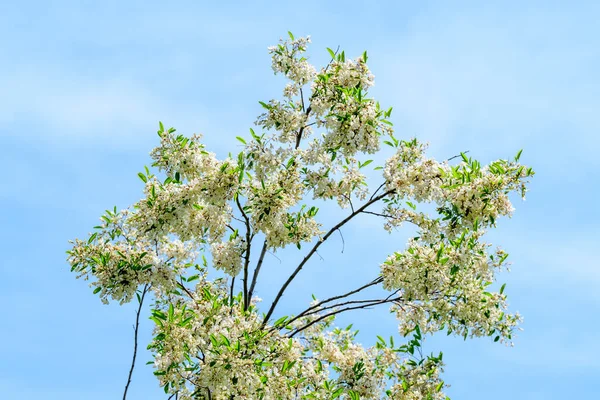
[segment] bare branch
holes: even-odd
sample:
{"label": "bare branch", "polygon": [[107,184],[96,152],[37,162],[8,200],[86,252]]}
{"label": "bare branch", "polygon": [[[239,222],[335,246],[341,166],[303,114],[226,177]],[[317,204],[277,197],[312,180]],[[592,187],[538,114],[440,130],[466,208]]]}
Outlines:
{"label": "bare branch", "polygon": [[379,300],[355,306],[338,309],[324,315],[314,320],[303,326],[298,328],[289,334],[288,337],[292,337],[311,326],[331,316],[339,314],[347,311],[359,309],[365,309],[377,305],[394,302],[401,300],[403,298],[399,295],[398,297]]}
{"label": "bare branch", "polygon": [[345,241],[342,233],[340,229],[336,230],[338,231],[342,240],[342,243],[343,245],[341,253],[343,253],[345,249]]}
{"label": "bare branch", "polygon": [[248,292],[248,270],[250,261],[251,245],[251,229],[250,222],[248,217],[244,211],[242,206],[240,203],[239,198],[236,194],[235,200],[239,210],[243,217],[246,228],[246,244],[245,259],[243,271],[243,284],[244,310],[248,310],[247,309],[249,305]]}
{"label": "bare branch", "polygon": [[352,295],[360,292],[372,286],[374,286],[384,281],[382,277],[378,277],[372,281],[358,288],[343,294],[334,296],[327,299],[323,300],[312,306],[303,311],[299,314],[287,322],[289,324],[306,315],[311,314],[313,310],[317,309],[323,305],[330,302],[351,296]]}
{"label": "bare branch", "polygon": [[139,319],[141,312],[145,296],[149,288],[149,284],[146,284],[143,289],[141,297],[139,299],[139,305],[138,309],[136,313],[136,317],[134,329],[134,347],[131,366],[129,371],[128,378],[124,391],[123,400],[126,400],[128,389],[131,382],[133,372],[135,365],[137,353],[138,342]]}
{"label": "bare branch", "polygon": [[386,182],[383,183],[376,189],[372,195],[371,195],[370,199],[371,201],[374,197],[379,191],[381,189],[386,185]]}
{"label": "bare branch", "polygon": [[256,268],[255,268],[250,287],[248,296],[249,300],[250,302],[252,298],[252,297],[260,270],[261,267],[263,263],[264,258],[267,248],[267,241],[265,240],[263,244],[263,245]]}
{"label": "bare branch", "polygon": [[[300,145],[300,144],[302,137],[303,132],[306,127],[307,126],[302,126],[299,130],[299,131],[296,137],[295,149],[297,149]],[[305,114],[307,118],[308,117],[312,109],[310,105],[306,110]]]}

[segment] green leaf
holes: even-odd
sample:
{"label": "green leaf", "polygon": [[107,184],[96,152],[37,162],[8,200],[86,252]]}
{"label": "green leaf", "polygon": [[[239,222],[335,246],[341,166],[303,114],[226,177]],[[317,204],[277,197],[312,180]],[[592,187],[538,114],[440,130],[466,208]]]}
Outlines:
{"label": "green leaf", "polygon": [[368,160],[363,163],[361,165],[359,161],[359,169],[364,167],[372,163],[374,161],[372,160]]}
{"label": "green leaf", "polygon": [[288,31],[288,34],[291,40],[293,41],[295,40],[294,36],[291,31]]}
{"label": "green leaf", "polygon": [[93,294],[96,294],[100,292],[102,288],[101,287],[97,287],[93,292]]}
{"label": "green leaf", "polygon": [[97,236],[98,233],[96,232],[94,233],[90,236],[88,240],[88,244],[91,244]]}
{"label": "green leaf", "polygon": [[335,399],[339,397],[343,394],[344,388],[342,387],[340,387],[332,393],[332,399]]}
{"label": "green leaf", "polygon": [[504,291],[506,286],[506,283],[504,283],[501,287],[499,293],[502,294],[503,294]]}
{"label": "green leaf", "polygon": [[335,52],[332,49],[328,48],[327,49],[327,50],[333,60],[334,59],[336,58]]}
{"label": "green leaf", "polygon": [[520,158],[523,151],[523,149],[521,149],[521,151],[520,149],[514,159],[516,163],[517,162],[518,162]]}
{"label": "green leaf", "polygon": [[236,136],[236,139],[245,145],[247,144],[245,140],[241,137],[240,136]]}
{"label": "green leaf", "polygon": [[139,171],[138,176],[144,183],[147,183],[147,177],[141,172],[140,173]]}
{"label": "green leaf", "polygon": [[284,316],[280,318],[272,325],[275,327],[277,327],[283,324],[288,318],[287,316]]}

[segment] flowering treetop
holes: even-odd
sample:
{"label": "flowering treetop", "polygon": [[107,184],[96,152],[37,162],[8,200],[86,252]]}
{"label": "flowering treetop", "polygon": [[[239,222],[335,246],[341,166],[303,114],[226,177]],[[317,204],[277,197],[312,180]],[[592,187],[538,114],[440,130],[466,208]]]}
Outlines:
{"label": "flowering treetop", "polygon": [[[415,139],[397,139],[389,119],[392,109],[383,109],[368,93],[374,79],[367,65],[367,52],[355,59],[347,59],[344,52],[329,50],[331,61],[317,70],[305,56],[310,39],[291,36],[270,49],[273,70],[289,80],[280,99],[261,103],[264,110],[248,138],[238,137],[244,150],[221,161],[204,147],[200,136],[185,137],[159,124],[160,145],[151,152],[156,174],[147,169],[139,175],[145,184],[144,198],[128,209],[107,211],[87,241],[75,240],[68,256],[73,271],[90,283],[103,302],[138,300],[140,309],[148,292],[153,296],[154,337],[149,347],[155,355],[154,370],[166,393],[181,399],[443,399],[442,354],[424,356],[419,348],[424,334],[442,331],[466,337],[488,336],[508,344],[521,316],[508,313],[503,287],[496,293],[491,288],[496,272],[506,267],[507,254],[484,241],[485,232],[514,210],[508,197],[512,191],[525,195],[527,178],[534,172],[519,163],[520,152],[513,160],[499,160],[485,166],[463,154],[454,163],[427,158],[425,145]],[[419,233],[394,254],[383,256],[380,267],[373,266],[373,280],[353,290],[309,304],[294,315],[282,316],[276,312],[280,299],[306,264],[330,236],[361,213],[380,219],[388,231],[406,224],[414,225]],[[356,331],[334,327],[336,314],[386,304],[392,308],[402,340],[379,338],[374,346],[365,347],[355,341]],[[254,293],[266,252],[293,246],[306,253],[299,265],[288,265],[289,277],[275,293],[273,303],[260,308]],[[346,217],[330,228],[319,221],[317,203],[332,200],[348,211]],[[368,158],[384,145],[394,147],[395,153],[381,165]],[[368,167],[381,171],[381,181],[371,189],[363,172]],[[364,299],[361,292],[379,287],[381,297]],[[223,272],[222,278],[208,279],[210,267]],[[431,214],[418,208],[435,209]]]}

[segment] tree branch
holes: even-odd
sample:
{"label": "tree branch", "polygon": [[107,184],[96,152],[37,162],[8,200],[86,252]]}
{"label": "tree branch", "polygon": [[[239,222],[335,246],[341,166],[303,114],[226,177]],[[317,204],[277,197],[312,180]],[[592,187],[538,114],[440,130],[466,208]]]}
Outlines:
{"label": "tree branch", "polygon": [[[322,305],[336,300],[348,297],[352,295],[360,292],[365,289],[383,282],[383,277],[378,277],[372,281],[356,289],[350,291],[341,295],[337,295],[321,301],[314,305],[309,307],[288,321],[286,321],[286,325],[292,323],[302,317],[308,315],[318,312],[323,310],[323,308],[319,309]],[[312,311],[316,309],[319,310]]]}
{"label": "tree branch", "polygon": [[383,183],[376,189],[372,195],[371,194],[370,200],[374,198],[373,197],[379,192],[379,190],[385,186],[386,182]]}
{"label": "tree branch", "polygon": [[394,192],[390,190],[370,200],[332,228],[317,242],[296,268],[283,285],[277,294],[263,321],[263,327],[265,326],[273,313],[278,303],[289,285],[316,251],[333,233],[355,217],[357,215],[374,203]]}
{"label": "tree branch", "polygon": [[136,357],[137,355],[138,339],[139,319],[143,305],[144,299],[149,287],[149,284],[146,284],[143,289],[142,294],[139,300],[139,305],[138,309],[136,313],[136,319],[134,329],[134,349],[133,353],[131,366],[129,371],[128,378],[124,391],[123,400],[126,400],[128,389],[131,382],[133,372],[135,365]]}
{"label": "tree branch", "polygon": [[244,211],[240,203],[238,195],[236,195],[235,201],[244,219],[246,227],[246,246],[245,259],[243,273],[244,273],[243,280],[243,284],[244,310],[247,310],[249,304],[248,293],[248,270],[250,261],[251,243],[251,231],[250,222],[248,217]]}
{"label": "tree branch", "polygon": [[233,297],[235,281],[235,275],[232,279],[230,289],[230,304],[232,307],[233,303]]}
{"label": "tree branch", "polygon": [[[295,149],[297,149],[300,145],[301,140],[302,138],[302,134],[306,126],[302,126],[299,130],[299,131],[296,137]],[[312,109],[310,105],[309,106],[306,110],[305,114],[308,119],[308,117]]]}
{"label": "tree branch", "polygon": [[252,297],[260,270],[261,267],[263,263],[264,258],[267,248],[267,241],[265,240],[258,260],[257,265],[254,271],[253,276],[248,295],[249,301],[251,301]]}
{"label": "tree branch", "polygon": [[292,337],[311,326],[333,315],[339,314],[343,312],[358,309],[365,309],[372,306],[398,301],[403,297],[399,296],[394,298],[387,297],[389,298],[374,301],[356,306],[348,307],[339,309],[326,314],[314,320],[303,326],[298,328],[289,334],[288,337]]}

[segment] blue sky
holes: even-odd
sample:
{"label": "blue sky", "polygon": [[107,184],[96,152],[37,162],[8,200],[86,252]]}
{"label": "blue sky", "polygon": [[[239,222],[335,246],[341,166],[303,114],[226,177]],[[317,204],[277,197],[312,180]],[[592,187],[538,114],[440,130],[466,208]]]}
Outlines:
{"label": "blue sky", "polygon": [[[511,156],[524,147],[522,159],[537,171],[525,202],[516,201],[514,218],[502,221],[490,238],[511,253],[512,273],[503,275],[512,309],[525,315],[523,329],[511,349],[485,339],[464,342],[457,338],[430,338],[425,345],[427,351],[444,350],[449,395],[454,399],[535,399],[596,398],[600,363],[599,335],[600,271],[598,267],[600,176],[599,148],[600,71],[600,7],[597,2],[487,2],[359,2],[218,2],[207,6],[201,2],[25,1],[4,3],[0,9],[0,47],[4,56],[0,68],[0,166],[5,175],[0,190],[0,300],[4,305],[0,343],[4,343],[0,363],[0,391],[2,399],[115,399],[121,396],[130,357],[134,307],[103,306],[82,281],[75,280],[64,259],[69,239],[86,236],[106,207],[126,207],[140,198],[142,186],[136,175],[149,161],[148,152],[157,144],[156,125],[159,119],[185,133],[203,132],[208,147],[222,156],[237,149],[236,135],[245,135],[261,109],[257,102],[279,96],[282,80],[273,77],[266,49],[290,30],[297,35],[312,35],[312,61],[326,62],[325,48],[340,46],[353,56],[368,50],[376,84],[371,93],[385,106],[393,106],[396,136],[430,141],[430,154],[442,159],[466,150],[483,162]],[[340,238],[331,242],[307,267],[286,297],[286,307],[292,307],[291,299],[309,299],[310,292],[326,294],[334,278],[349,286],[376,273],[386,254],[404,247],[405,234],[388,235],[370,219],[359,219],[345,229],[346,250],[342,255]],[[377,333],[394,334],[394,322],[384,309],[355,314],[363,341],[368,344]],[[129,399],[164,399],[142,352]],[[260,297],[269,300],[268,286],[283,280],[289,266],[270,256],[265,267],[269,279],[258,288]],[[148,333],[152,325],[144,318],[142,328]]]}

